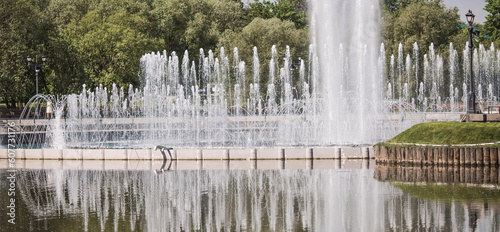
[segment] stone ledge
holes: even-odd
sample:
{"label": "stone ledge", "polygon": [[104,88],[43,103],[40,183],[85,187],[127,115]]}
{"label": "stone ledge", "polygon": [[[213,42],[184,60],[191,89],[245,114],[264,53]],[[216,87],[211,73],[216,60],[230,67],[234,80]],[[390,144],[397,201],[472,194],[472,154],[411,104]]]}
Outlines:
{"label": "stone ledge", "polygon": [[[317,147],[315,148],[268,148],[246,149],[175,149],[170,151],[174,160],[280,160],[325,159],[365,159],[374,158],[371,154],[374,149],[366,147]],[[39,159],[48,160],[52,159],[59,160],[157,160],[162,161],[163,157],[160,151],[156,151],[149,149],[15,149],[16,159]],[[0,159],[8,159],[7,155],[8,149],[0,149]]]}
{"label": "stone ledge", "polygon": [[340,151],[341,148],[337,147],[330,147],[328,148],[313,148],[312,151],[313,154],[312,155],[314,159],[339,159],[341,158]]}
{"label": "stone ledge", "polygon": [[486,114],[486,122],[500,122],[500,114]]}
{"label": "stone ledge", "polygon": [[257,160],[264,160],[268,159],[275,160],[281,160],[285,158],[284,154],[284,150],[280,148],[264,148],[262,149],[257,149]]}
{"label": "stone ledge", "polygon": [[[375,161],[371,160],[356,160],[358,159],[346,160],[333,159],[331,160],[234,160],[183,160],[167,162],[165,169],[170,166],[170,170],[165,170],[165,172],[176,170],[259,170],[298,169],[366,169],[373,166]],[[119,160],[41,160],[29,159],[16,162],[16,169],[27,169],[38,170],[42,169],[51,170],[100,170],[104,171],[109,170],[130,170],[139,171],[143,170],[150,171],[156,171],[162,166],[163,162],[148,160],[133,160],[129,161]],[[8,169],[7,162],[0,162],[0,169]]]}
{"label": "stone ledge", "polygon": [[43,149],[43,153],[44,155],[43,159],[55,159],[57,160],[62,159],[63,155],[63,150],[61,149]]}
{"label": "stone ledge", "polygon": [[257,155],[257,149],[230,149],[229,152],[229,156],[231,160],[245,160],[256,159]]}
{"label": "stone ledge", "polygon": [[229,150],[223,149],[211,149],[207,150],[202,150],[202,154],[203,160],[228,160],[229,158]]}

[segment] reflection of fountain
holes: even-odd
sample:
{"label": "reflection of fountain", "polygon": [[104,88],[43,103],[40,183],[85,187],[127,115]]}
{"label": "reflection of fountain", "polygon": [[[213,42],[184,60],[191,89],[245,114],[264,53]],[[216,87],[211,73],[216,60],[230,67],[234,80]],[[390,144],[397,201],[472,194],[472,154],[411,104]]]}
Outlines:
{"label": "reflection of fountain", "polygon": [[[500,219],[500,205],[498,201],[500,194],[499,172],[497,167],[493,168],[487,167],[441,166],[406,167],[399,165],[383,165],[377,164],[375,169],[374,178],[380,181],[386,181],[399,188],[404,192],[417,199],[411,199],[418,202],[417,209],[408,208],[405,212],[405,218],[411,224],[411,220],[421,220],[420,217],[416,217],[413,212],[416,210],[420,211],[428,203],[423,200],[450,202],[452,213],[461,208],[464,212],[460,215],[466,217],[460,220],[466,220],[467,227],[474,230],[478,228],[481,230],[496,230],[500,229],[488,223],[482,224],[490,218]],[[397,221],[397,215],[393,215]],[[456,231],[458,227],[451,229]]]}
{"label": "reflection of fountain", "polygon": [[[22,212],[26,217],[42,222],[48,229],[65,222],[70,222],[86,231],[98,231],[105,227],[126,230],[167,231],[180,229],[188,231],[195,230],[250,230],[254,231],[267,230],[275,231],[292,230],[324,231],[330,229],[363,231],[412,230],[453,231],[469,228],[474,223],[479,228],[490,231],[498,231],[500,215],[496,202],[480,203],[476,200],[460,201],[427,200],[416,198],[389,184],[373,180],[371,170],[242,170],[236,171],[198,170],[165,172],[161,176],[149,171],[27,170],[18,172],[19,205],[26,205],[27,212]],[[475,211],[478,220],[471,220]],[[0,188],[8,183],[2,182]]]}
{"label": "reflection of fountain", "polygon": [[[188,231],[195,230],[234,230],[234,228],[257,231],[264,230],[326,230],[333,227],[338,228],[364,230],[380,224],[378,220],[368,217],[361,224],[354,219],[362,212],[372,216],[381,209],[367,203],[376,201],[370,195],[363,198],[351,197],[350,191],[358,193],[371,189],[374,182],[367,178],[367,173],[358,173],[348,177],[345,172],[331,171],[284,170],[222,171],[185,171],[167,172],[162,175],[155,175],[150,172],[90,171],[34,170],[20,173],[19,183],[21,196],[27,207],[32,218],[47,220],[46,224],[51,225],[51,220],[58,220],[63,214],[65,218],[77,217],[86,231],[98,231],[103,228],[108,228],[110,223],[116,228],[122,228],[122,222],[130,223],[130,230],[164,231],[180,229]],[[351,186],[344,189],[338,189],[337,186]],[[333,199],[331,193],[338,193]],[[88,223],[95,220],[100,223]]]}

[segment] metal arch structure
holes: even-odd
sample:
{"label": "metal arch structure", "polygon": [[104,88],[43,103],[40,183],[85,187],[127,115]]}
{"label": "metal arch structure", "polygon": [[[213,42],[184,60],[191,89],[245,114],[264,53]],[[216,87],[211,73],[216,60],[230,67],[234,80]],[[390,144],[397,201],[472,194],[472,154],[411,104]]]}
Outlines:
{"label": "metal arch structure", "polygon": [[156,145],[154,148],[155,151],[159,149],[162,154],[163,158],[163,163],[160,169],[159,170],[155,170],[156,175],[157,174],[161,172],[161,173],[165,171],[165,169],[164,169],[166,165],[167,157],[165,153],[165,151],[166,149],[169,155],[170,159],[169,168],[168,166],[167,171],[170,169],[172,162],[173,159],[170,150],[174,149],[170,147],[166,147],[161,145]]}

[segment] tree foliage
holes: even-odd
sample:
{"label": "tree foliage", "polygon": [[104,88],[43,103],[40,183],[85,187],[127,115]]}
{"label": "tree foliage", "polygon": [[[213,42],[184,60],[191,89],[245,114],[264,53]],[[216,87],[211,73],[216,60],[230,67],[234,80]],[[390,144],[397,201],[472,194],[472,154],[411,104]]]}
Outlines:
{"label": "tree foliage", "polygon": [[[258,46],[262,51],[270,50],[271,45],[276,44],[283,50],[286,43],[299,53],[305,51],[307,43],[307,22],[306,17],[307,3],[303,0],[280,0],[276,2],[253,3],[246,7],[240,0],[87,0],[4,0],[0,6],[0,103],[7,103],[7,107],[19,107],[35,94],[35,72],[27,67],[26,56],[44,55],[48,57],[47,65],[41,70],[39,77],[39,92],[46,94],[66,94],[80,91],[84,83],[91,89],[100,84],[110,88],[113,82],[120,86],[138,83],[139,60],[142,55],[154,51],[165,50],[169,53],[176,51],[179,55],[188,50],[191,60],[196,60],[200,49],[218,51],[218,46],[226,46],[228,50],[238,45],[243,52],[251,55],[251,47]],[[265,60],[266,51],[260,55]],[[253,20],[258,17],[266,19]],[[265,16],[266,11],[271,13]]]}
{"label": "tree foliage", "polygon": [[500,39],[500,1],[494,0],[486,0],[486,5],[484,9],[489,13],[486,17],[486,21],[484,25],[484,29],[486,34],[490,35],[492,40],[496,41]]}
{"label": "tree foliage", "polygon": [[440,0],[432,1],[391,1],[397,3],[399,11],[386,14],[384,33],[384,40],[389,51],[388,54],[397,53],[398,44],[403,43],[405,51],[411,51],[413,43],[417,42],[422,50],[421,54],[425,54],[430,44],[433,43],[438,49],[445,50],[452,38],[460,32],[460,19],[458,15],[458,8],[447,9]]}
{"label": "tree foliage", "polygon": [[413,1],[409,0],[384,0],[384,4],[385,10],[386,10],[392,13],[397,12],[402,9],[403,9]]}
{"label": "tree foliage", "polygon": [[293,22],[297,28],[302,28],[306,27],[307,23],[307,2],[304,0],[290,0],[268,1],[259,1],[255,0],[255,2],[248,5],[250,6],[248,10],[247,19],[250,23],[255,18],[261,18],[265,19],[276,18]]}
{"label": "tree foliage", "polygon": [[130,84],[137,84],[137,75],[139,67],[139,59],[144,53],[152,50],[161,47],[161,40],[149,37],[144,33],[145,27],[148,27],[148,22],[136,14],[130,14],[121,9],[106,17],[97,10],[90,11],[78,21],[72,21],[62,33],[62,37],[69,41],[77,57],[82,63],[83,70],[89,79],[87,83],[89,87],[95,87],[96,83],[101,83],[106,86],[110,86],[114,83],[120,86]]}
{"label": "tree foliage", "polygon": [[237,30],[242,24],[242,16],[243,12],[241,3],[236,1],[222,0],[170,0],[168,1],[155,1],[152,13],[152,21],[155,26],[154,32],[155,36],[164,40],[164,46],[168,53],[175,51],[181,53],[187,49],[192,58],[196,58],[199,48],[215,49],[220,35],[226,30]]}
{"label": "tree foliage", "polygon": [[[169,54],[174,51],[181,55],[187,49],[191,60],[198,60],[199,49],[218,51],[221,45],[229,51],[238,46],[241,58],[250,65],[254,46],[258,47],[262,73],[261,84],[267,83],[268,62],[271,55],[271,46],[276,45],[281,57],[285,51],[285,46],[289,45],[296,62],[299,55],[306,56],[308,43],[308,0],[255,1],[245,6],[240,0],[53,0],[4,0],[0,6],[0,102],[12,107],[17,103],[26,102],[35,92],[35,72],[26,66],[26,55],[45,55],[49,58],[47,64],[40,73],[39,88],[42,94],[64,94],[78,92],[83,84],[93,88],[100,83],[109,88],[113,82],[121,86],[137,84],[140,56],[151,51],[166,50]],[[431,42],[437,50],[446,51],[449,42],[464,43],[467,39],[467,31],[460,23],[456,8],[447,9],[441,0],[382,0],[384,26],[383,35],[388,55],[396,53],[399,43],[403,43],[405,52],[411,51],[413,43],[417,42],[421,49],[420,54],[425,54]],[[490,13],[484,27],[485,32],[495,41],[499,39],[500,17],[500,2],[487,0],[486,10]],[[483,36],[482,41],[489,40]]]}
{"label": "tree foliage", "polygon": [[[28,72],[26,60],[27,54],[34,52],[38,49],[43,51],[47,46],[46,40],[34,47],[34,42],[40,40],[48,35],[49,26],[47,23],[47,17],[44,17],[40,10],[40,6],[28,0],[4,0],[0,6],[0,95],[9,108],[17,104],[30,97],[35,90],[34,72]],[[41,78],[45,77],[42,72]]]}

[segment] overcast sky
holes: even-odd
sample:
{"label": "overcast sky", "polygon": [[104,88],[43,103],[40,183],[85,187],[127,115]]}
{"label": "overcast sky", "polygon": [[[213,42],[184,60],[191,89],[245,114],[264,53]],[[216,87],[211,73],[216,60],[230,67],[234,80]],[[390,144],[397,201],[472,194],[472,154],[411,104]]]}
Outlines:
{"label": "overcast sky", "polygon": [[465,22],[466,20],[465,15],[468,11],[470,9],[475,15],[475,22],[483,24],[485,21],[485,17],[487,13],[484,9],[484,8],[486,4],[485,0],[443,0],[444,4],[448,7],[456,6],[459,10],[460,19]]}

